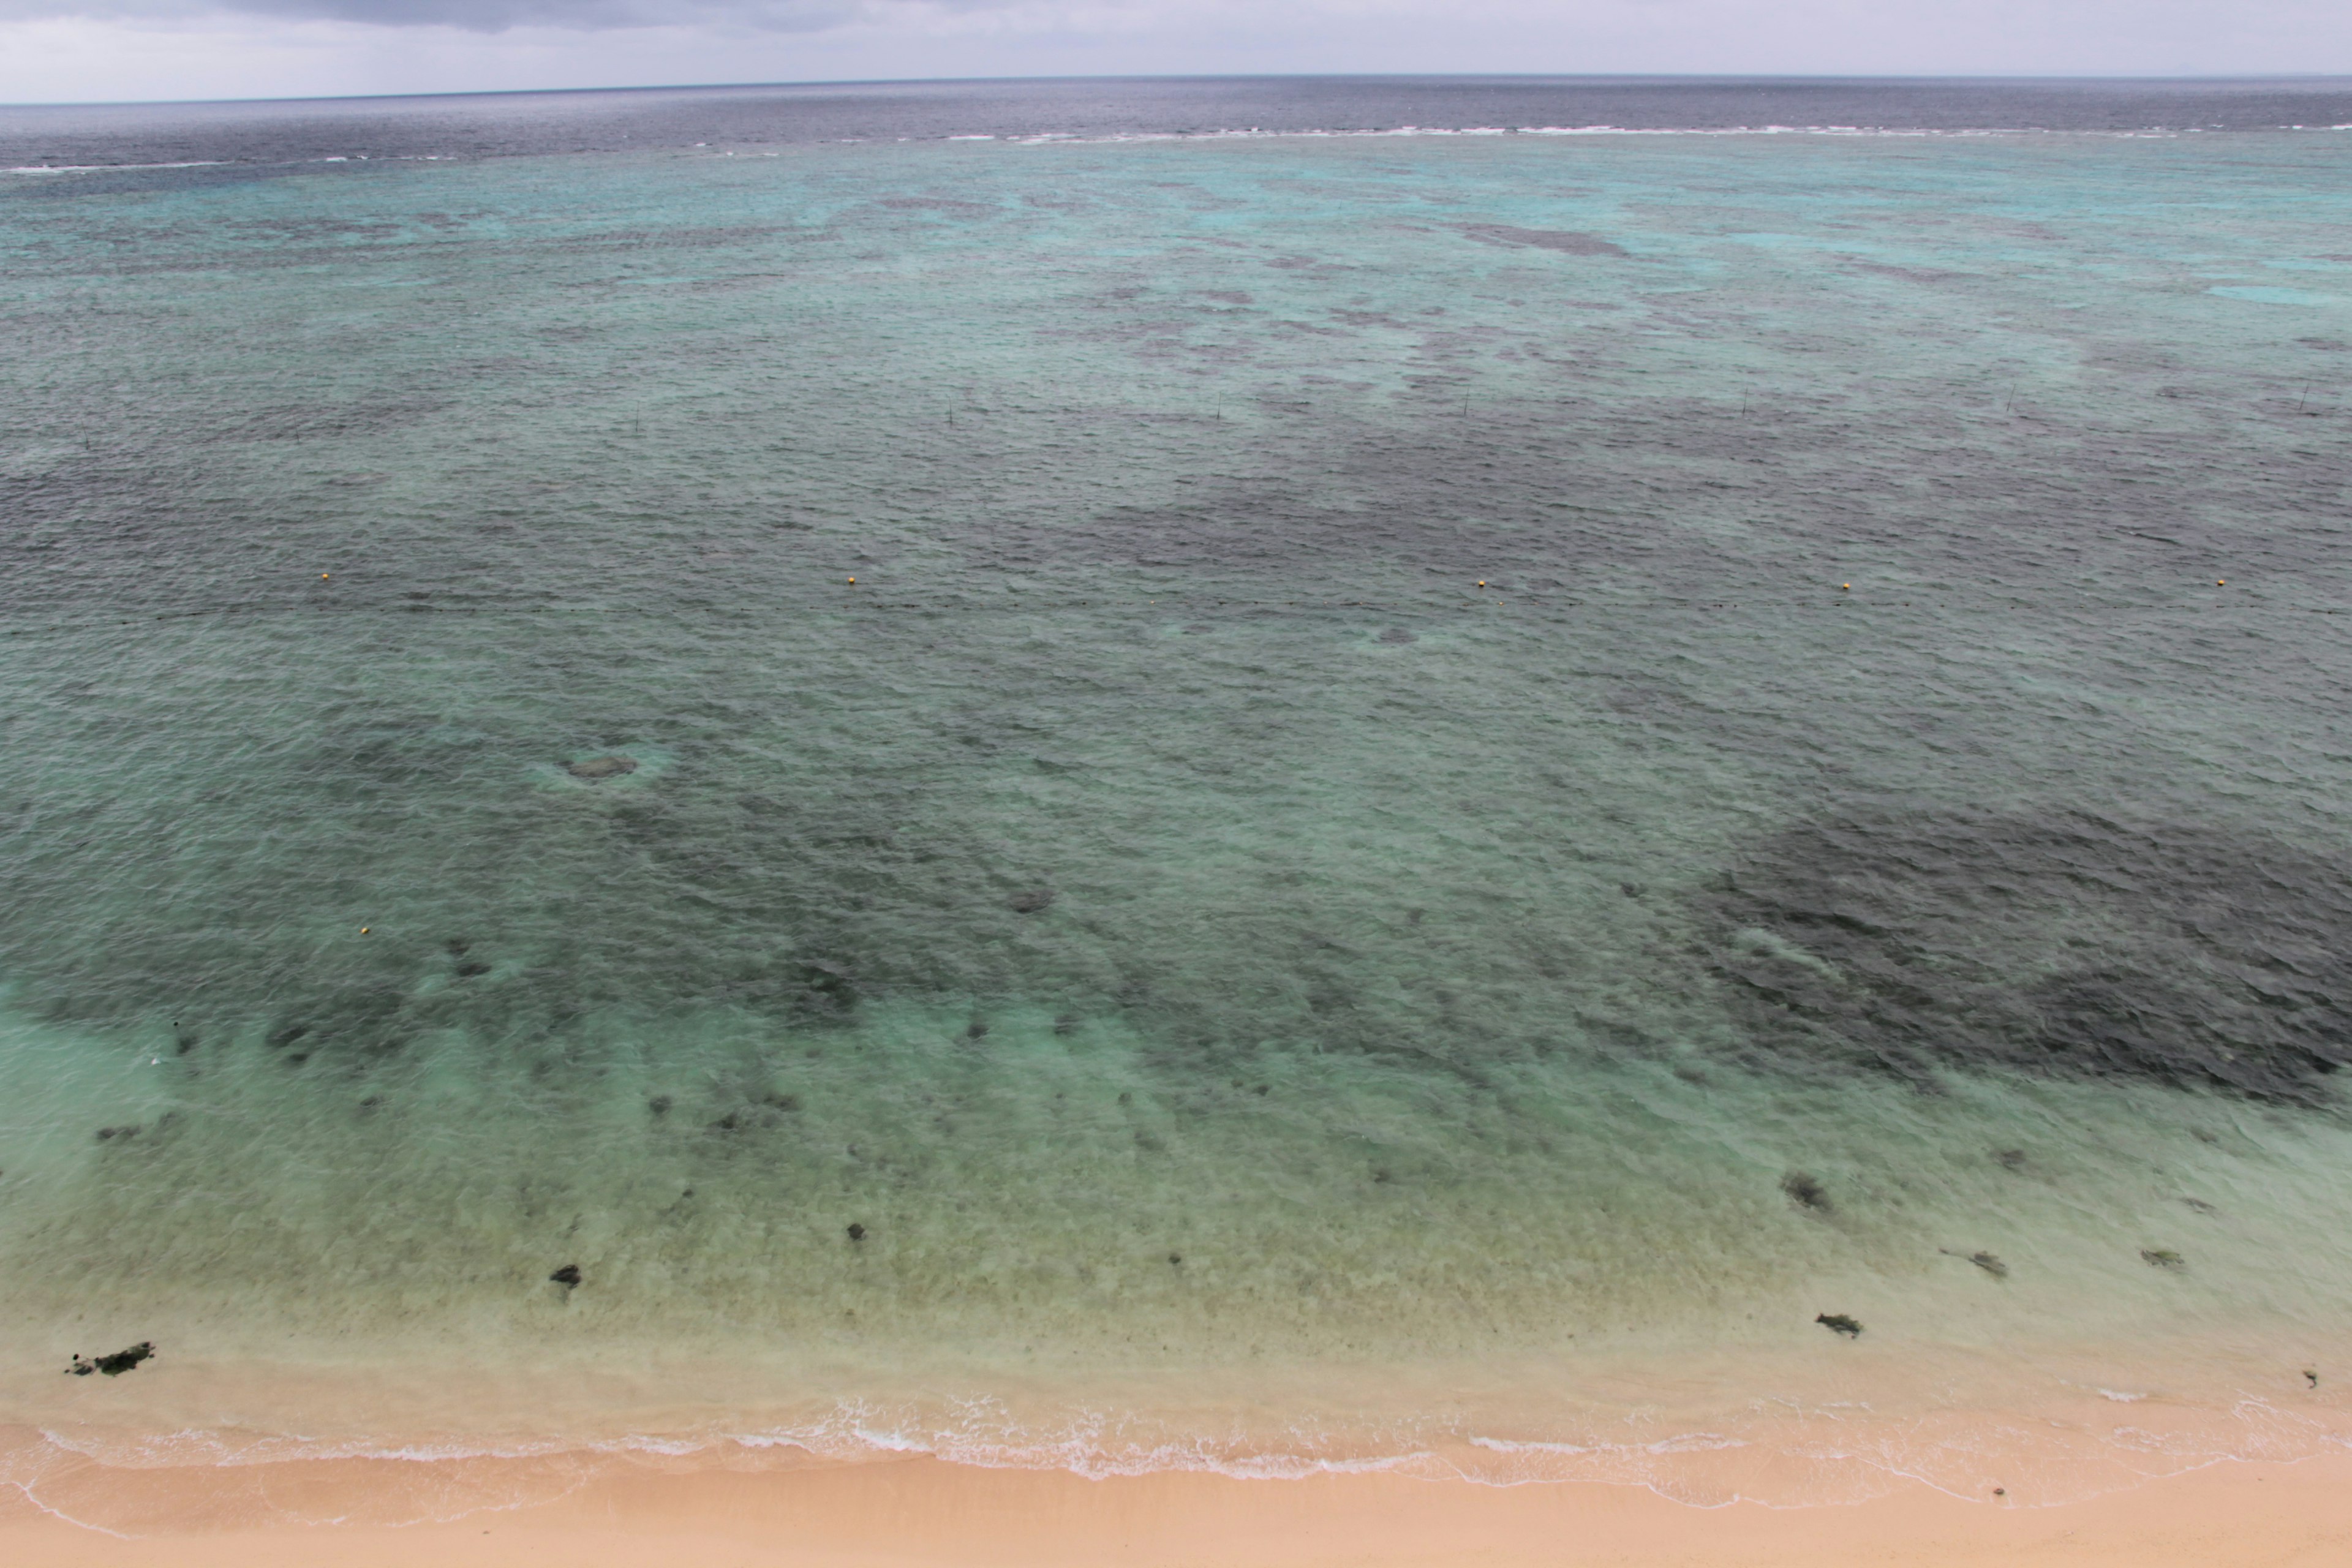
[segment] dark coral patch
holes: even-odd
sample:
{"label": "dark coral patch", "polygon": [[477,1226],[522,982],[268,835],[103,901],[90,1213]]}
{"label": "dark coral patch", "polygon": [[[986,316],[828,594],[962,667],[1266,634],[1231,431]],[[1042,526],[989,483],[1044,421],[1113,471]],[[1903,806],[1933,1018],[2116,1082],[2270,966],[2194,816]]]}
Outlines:
{"label": "dark coral patch", "polygon": [[2325,1079],[2352,1058],[2352,868],[2263,836],[2167,824],[2129,825],[2084,814],[1954,813],[1846,816],[1802,824],[1760,844],[1699,901],[1712,943],[1708,966],[1755,1042],[1779,1059],[1837,1068],[1863,1063],[1921,1079],[1936,1066],[1997,1067],[2065,1077],[2132,1079],[2308,1102],[2323,1098]]}

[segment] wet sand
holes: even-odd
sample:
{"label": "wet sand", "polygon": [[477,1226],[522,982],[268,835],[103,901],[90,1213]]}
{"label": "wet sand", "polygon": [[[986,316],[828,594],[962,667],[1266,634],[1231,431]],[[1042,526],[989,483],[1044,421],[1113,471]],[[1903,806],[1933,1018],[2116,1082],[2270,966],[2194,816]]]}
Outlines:
{"label": "wet sand", "polygon": [[[0,1559],[26,1568],[278,1568],[429,1563],[449,1568],[561,1562],[576,1568],[792,1564],[1132,1564],[1302,1568],[1325,1564],[1717,1564],[1744,1568],[1841,1568],[1849,1564],[2317,1565],[2352,1562],[2352,1453],[2290,1464],[2225,1463],[2077,1504],[2042,1509],[1961,1500],[1917,1485],[1854,1506],[1691,1508],[1642,1489],[1582,1483],[1496,1487],[1368,1474],[1264,1481],[1173,1473],[1093,1481],[1060,1472],[982,1469],[921,1458],[746,1473],[710,1468],[601,1472],[565,1482],[525,1461],[466,1481],[451,1465],[382,1460],[110,1472],[105,1489],[118,1505],[137,1498],[150,1522],[134,1537],[108,1535],[44,1514],[19,1491],[0,1501]],[[364,1518],[395,1491],[404,1508],[446,1484],[446,1502],[461,1507],[469,1486],[531,1488],[569,1485],[556,1499],[409,1527],[343,1523],[239,1528],[236,1516],[250,1509]]]}

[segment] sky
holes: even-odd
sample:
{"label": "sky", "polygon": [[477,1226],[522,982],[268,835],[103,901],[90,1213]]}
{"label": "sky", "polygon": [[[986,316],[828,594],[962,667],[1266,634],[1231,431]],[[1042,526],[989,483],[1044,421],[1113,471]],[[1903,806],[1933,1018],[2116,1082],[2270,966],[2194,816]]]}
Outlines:
{"label": "sky", "polygon": [[2199,75],[2352,73],[2352,0],[0,0],[0,103],[74,102],[954,77],[1226,73],[1587,73],[1998,75]]}

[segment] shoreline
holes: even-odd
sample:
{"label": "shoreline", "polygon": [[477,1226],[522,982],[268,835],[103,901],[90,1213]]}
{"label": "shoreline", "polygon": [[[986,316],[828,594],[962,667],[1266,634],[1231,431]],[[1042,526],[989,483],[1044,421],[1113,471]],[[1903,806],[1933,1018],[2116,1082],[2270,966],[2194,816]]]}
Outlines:
{"label": "shoreline", "polygon": [[[600,1466],[562,1477],[540,1463],[466,1461],[332,1460],[244,1467],[229,1487],[219,1467],[110,1469],[84,1478],[146,1516],[139,1530],[106,1534],[46,1513],[18,1487],[0,1494],[0,1556],[22,1568],[308,1568],[323,1562],[360,1568],[431,1561],[444,1568],[560,1561],[577,1568],[761,1565],[1146,1563],[1173,1568],[1310,1568],[1314,1564],[1454,1565],[1701,1563],[1748,1568],[2029,1563],[2204,1568],[2216,1564],[2315,1565],[2352,1560],[2352,1452],[2290,1463],[2224,1461],[2085,1501],[2037,1508],[1960,1500],[1918,1482],[1860,1503],[1778,1509],[1747,1501],[1695,1508],[1639,1487],[1585,1481],[1498,1486],[1372,1473],[1255,1481],[1185,1471],[1090,1480],[1062,1471],[980,1468],[922,1457],[744,1471],[713,1464]],[[436,1495],[456,1517],[405,1527],[364,1521],[391,1497],[405,1506]],[[346,1523],[255,1525],[238,1515],[256,1505],[336,1516]],[[502,1507],[490,1494],[520,1483],[556,1494]]]}

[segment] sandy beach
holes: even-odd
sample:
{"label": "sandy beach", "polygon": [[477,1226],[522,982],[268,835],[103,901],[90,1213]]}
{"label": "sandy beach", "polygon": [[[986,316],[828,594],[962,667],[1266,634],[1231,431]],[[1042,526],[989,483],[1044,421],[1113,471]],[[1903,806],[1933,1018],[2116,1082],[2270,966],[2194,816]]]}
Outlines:
{"label": "sandy beach", "polygon": [[[667,1473],[611,1468],[563,1478],[541,1462],[445,1464],[364,1460],[92,1474],[86,1495],[147,1521],[121,1535],[67,1522],[13,1489],[0,1506],[0,1558],[24,1568],[282,1568],[432,1563],[446,1568],[558,1562],[574,1565],[1081,1564],[1311,1568],[1331,1565],[1700,1564],[1746,1568],[1993,1564],[2277,1565],[2352,1562],[2352,1454],[2291,1464],[2225,1463],[2074,1505],[2036,1509],[1967,1500],[1916,1486],[1853,1506],[1689,1508],[1637,1487],[1550,1483],[1505,1488],[1370,1474],[1260,1482],[1188,1473],[1092,1480],[1060,1472],[986,1469],[916,1458],[747,1474],[704,1467]],[[511,1508],[485,1507],[430,1524],[244,1524],[257,1512],[355,1519],[439,1500],[454,1513],[468,1496],[555,1490],[562,1495]]]}

